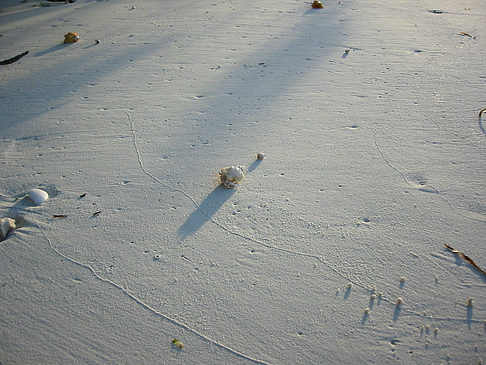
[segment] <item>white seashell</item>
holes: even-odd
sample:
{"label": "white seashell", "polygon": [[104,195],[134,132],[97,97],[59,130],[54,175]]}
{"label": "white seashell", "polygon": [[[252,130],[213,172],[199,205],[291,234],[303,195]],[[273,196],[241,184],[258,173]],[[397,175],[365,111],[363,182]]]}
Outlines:
{"label": "white seashell", "polygon": [[49,199],[49,196],[47,192],[43,190],[39,189],[31,189],[28,194],[29,198],[33,201],[35,205],[39,205],[43,203],[45,201]]}
{"label": "white seashell", "polygon": [[1,219],[0,220],[0,241],[5,239],[10,231],[16,229],[16,223],[14,219],[10,218],[3,218]]}
{"label": "white seashell", "polygon": [[220,171],[220,175],[221,183],[227,188],[235,188],[238,183],[243,180],[244,176],[243,170],[238,166],[230,166],[224,168]]}

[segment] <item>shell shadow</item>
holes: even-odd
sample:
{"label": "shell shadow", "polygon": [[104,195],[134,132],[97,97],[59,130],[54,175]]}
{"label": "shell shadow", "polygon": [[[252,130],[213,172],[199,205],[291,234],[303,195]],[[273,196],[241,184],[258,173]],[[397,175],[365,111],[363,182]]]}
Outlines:
{"label": "shell shadow", "polygon": [[361,322],[361,324],[363,327],[366,323],[369,317],[369,313],[367,312],[366,311],[363,315]]}
{"label": "shell shadow", "polygon": [[482,118],[482,114],[483,112],[481,111],[478,118],[478,124],[480,129],[482,133],[486,136],[486,130],[483,125]]}
{"label": "shell shadow", "polygon": [[72,44],[67,44],[61,43],[44,50],[38,52],[34,54],[34,57],[39,57],[44,56],[51,53],[64,49],[70,46]]}
{"label": "shell shadow", "polygon": [[396,305],[393,316],[393,321],[396,322],[399,318],[401,310],[401,309],[400,305]]}
{"label": "shell shadow", "polygon": [[260,159],[258,159],[253,162],[252,163],[248,168],[247,170],[249,173],[256,169],[261,163],[263,161]]}
{"label": "shell shadow", "polygon": [[472,320],[473,316],[473,307],[472,305],[468,305],[467,308],[466,322],[467,322],[468,329],[471,329]]}
{"label": "shell shadow", "polygon": [[349,298],[351,291],[351,289],[352,288],[348,287],[345,292],[344,295],[344,300],[347,300]]}
{"label": "shell shadow", "polygon": [[177,235],[182,240],[198,231],[207,221],[211,220],[212,217],[227,200],[235,193],[235,189],[225,189],[222,185],[218,185],[204,200],[194,212],[190,214],[186,221],[182,224],[178,230]]}

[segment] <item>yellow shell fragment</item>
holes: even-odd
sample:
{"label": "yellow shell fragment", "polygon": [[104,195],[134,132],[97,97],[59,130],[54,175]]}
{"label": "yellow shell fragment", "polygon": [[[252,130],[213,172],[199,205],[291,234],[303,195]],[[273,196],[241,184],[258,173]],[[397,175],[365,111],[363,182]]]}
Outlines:
{"label": "yellow shell fragment", "polygon": [[183,349],[183,348],[185,345],[181,341],[177,339],[173,339],[172,342],[173,346],[177,347],[179,349]]}
{"label": "yellow shell fragment", "polygon": [[64,35],[64,43],[74,43],[78,41],[79,41],[80,38],[78,33],[74,32],[70,32]]}

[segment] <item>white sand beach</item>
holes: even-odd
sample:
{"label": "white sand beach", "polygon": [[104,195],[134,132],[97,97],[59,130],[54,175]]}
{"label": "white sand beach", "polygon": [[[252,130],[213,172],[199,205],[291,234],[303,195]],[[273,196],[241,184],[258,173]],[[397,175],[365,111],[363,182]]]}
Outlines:
{"label": "white sand beach", "polygon": [[[312,1],[208,0],[78,0],[72,3],[11,0],[0,2],[0,60],[6,60],[29,50],[21,59],[0,66],[0,218],[12,218],[17,225],[0,243],[0,364],[480,364],[486,362],[486,277],[478,268],[486,270],[486,115],[479,112],[486,107],[486,8],[484,0],[412,0],[408,1],[324,0],[324,9],[311,9]],[[234,189],[225,189],[217,176],[225,166],[244,166],[245,179]],[[34,187],[48,192],[49,199],[36,205],[26,194]],[[67,32],[79,33],[79,42],[63,44]],[[171,342],[175,339],[185,344],[181,349]],[[476,262],[476,269],[459,251]]]}

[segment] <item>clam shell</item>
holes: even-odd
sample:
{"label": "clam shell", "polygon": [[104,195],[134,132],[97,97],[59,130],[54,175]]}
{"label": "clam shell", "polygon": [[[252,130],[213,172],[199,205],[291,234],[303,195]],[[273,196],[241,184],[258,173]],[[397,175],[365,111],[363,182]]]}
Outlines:
{"label": "clam shell", "polygon": [[29,198],[33,201],[35,205],[39,205],[43,203],[45,201],[49,199],[49,196],[47,192],[43,190],[39,189],[36,188],[29,191],[28,194]]}
{"label": "clam shell", "polygon": [[0,220],[0,241],[5,239],[10,231],[16,229],[16,223],[14,219],[10,218],[3,218],[1,219]]}
{"label": "clam shell", "polygon": [[223,168],[220,172],[220,178],[221,182],[225,187],[229,189],[231,188],[235,188],[238,183],[243,180],[244,176],[243,170],[242,170],[240,166],[230,166]]}

